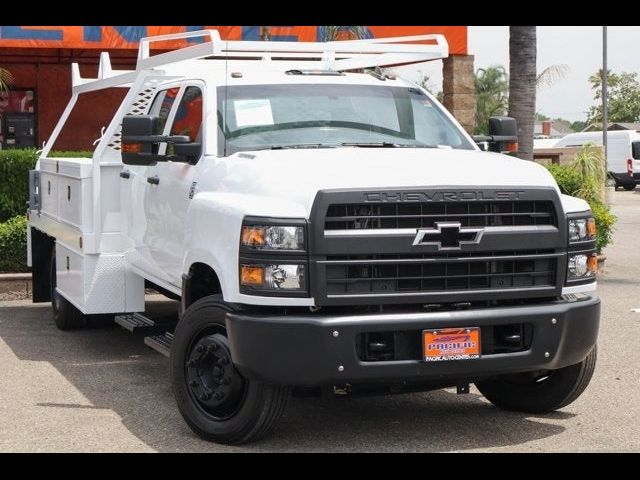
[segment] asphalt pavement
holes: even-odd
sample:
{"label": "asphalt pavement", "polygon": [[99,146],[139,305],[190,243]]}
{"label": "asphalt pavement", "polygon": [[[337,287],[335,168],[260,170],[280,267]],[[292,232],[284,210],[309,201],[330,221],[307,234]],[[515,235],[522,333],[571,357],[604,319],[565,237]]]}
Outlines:
{"label": "asphalt pavement", "polygon": [[[352,398],[292,398],[279,425],[270,437],[249,445],[230,447],[202,441],[189,430],[176,408],[170,386],[168,360],[143,345],[142,338],[113,325],[62,333],[53,326],[49,304],[34,305],[27,301],[0,302],[0,452],[106,452],[324,451],[329,452],[379,451],[586,452],[598,451],[615,452],[640,451],[640,379],[640,314],[631,310],[640,308],[640,192],[615,192],[613,208],[618,220],[613,244],[606,249],[605,273],[599,277],[599,293],[603,301],[597,369],[589,387],[577,401],[558,412],[546,415],[531,415],[500,411],[487,402],[473,387],[470,394],[456,395],[452,389],[416,394]],[[175,315],[177,303],[155,299],[147,305],[152,316]]]}

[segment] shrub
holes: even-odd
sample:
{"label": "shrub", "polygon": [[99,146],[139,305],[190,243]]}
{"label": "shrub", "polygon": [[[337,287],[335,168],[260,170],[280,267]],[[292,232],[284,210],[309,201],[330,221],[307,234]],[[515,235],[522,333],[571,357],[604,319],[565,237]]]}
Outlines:
{"label": "shrub", "polygon": [[51,151],[48,157],[56,157],[79,158],[91,158],[94,152],[88,151]]}
{"label": "shrub", "polygon": [[596,244],[596,250],[599,255],[602,251],[612,240],[613,228],[617,219],[615,215],[612,214],[609,207],[600,202],[589,203],[595,219],[597,229]]}
{"label": "shrub", "polygon": [[33,169],[37,160],[37,155],[35,149],[12,149],[8,150],[0,150],[0,222],[3,222],[11,218],[25,213],[29,190],[29,170]]}
{"label": "shrub", "polygon": [[591,175],[584,178],[582,172],[577,168],[575,164],[571,166],[552,165],[546,166],[556,181],[561,192],[565,194],[581,198],[588,202],[595,219],[597,228],[596,247],[598,255],[612,240],[613,228],[617,218],[611,212],[609,207],[601,201],[596,181]]}
{"label": "shrub", "polygon": [[27,271],[26,258],[27,260],[27,223],[26,216],[21,215],[10,219],[4,223],[0,223],[0,272],[22,272]]}
{"label": "shrub", "polygon": [[582,178],[580,172],[570,167],[553,164],[548,164],[547,168],[550,172],[558,184],[560,190],[563,194],[575,196],[582,187]]}
{"label": "shrub", "polygon": [[[15,216],[24,214],[26,210],[26,203],[28,200],[29,186],[28,184],[29,170],[34,169],[38,156],[35,149],[16,149],[0,150],[0,222],[3,222]],[[90,157],[92,152],[80,152],[54,151],[49,154],[53,157]]]}

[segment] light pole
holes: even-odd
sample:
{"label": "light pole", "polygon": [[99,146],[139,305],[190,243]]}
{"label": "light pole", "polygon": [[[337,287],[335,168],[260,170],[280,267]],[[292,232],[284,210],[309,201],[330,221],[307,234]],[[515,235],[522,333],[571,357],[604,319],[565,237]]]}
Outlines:
{"label": "light pole", "polygon": [[602,96],[602,106],[603,138],[603,142],[605,162],[607,158],[607,138],[608,116],[607,90],[608,86],[607,54],[607,26],[603,26],[603,61]]}

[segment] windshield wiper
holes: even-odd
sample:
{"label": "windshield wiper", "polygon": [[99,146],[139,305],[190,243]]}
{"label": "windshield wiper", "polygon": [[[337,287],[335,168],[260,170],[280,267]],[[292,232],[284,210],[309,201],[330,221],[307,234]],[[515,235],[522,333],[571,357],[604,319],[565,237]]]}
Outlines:
{"label": "windshield wiper", "polygon": [[406,144],[390,142],[342,142],[340,146],[366,147],[377,148],[442,148],[438,145],[416,144]]}
{"label": "windshield wiper", "polygon": [[314,144],[297,144],[277,145],[273,145],[269,147],[272,150],[289,149],[324,148],[335,148],[335,145],[318,143]]}

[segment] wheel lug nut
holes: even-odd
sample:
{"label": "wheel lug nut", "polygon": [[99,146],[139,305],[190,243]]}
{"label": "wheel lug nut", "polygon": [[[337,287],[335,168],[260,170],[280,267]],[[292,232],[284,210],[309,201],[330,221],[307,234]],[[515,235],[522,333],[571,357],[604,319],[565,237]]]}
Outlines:
{"label": "wheel lug nut", "polygon": [[218,400],[222,399],[224,395],[223,394],[222,392],[217,391],[216,393],[215,391],[214,397],[217,401]]}
{"label": "wheel lug nut", "polygon": [[198,353],[202,353],[204,351],[204,347],[201,343],[200,345],[198,345],[197,349],[196,349]]}
{"label": "wheel lug nut", "polygon": [[224,385],[228,385],[232,382],[231,381],[230,377],[225,377],[224,379],[223,377],[222,384]]}

